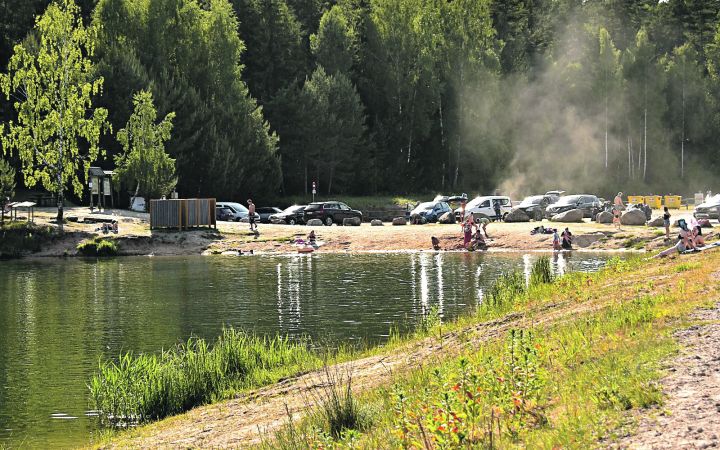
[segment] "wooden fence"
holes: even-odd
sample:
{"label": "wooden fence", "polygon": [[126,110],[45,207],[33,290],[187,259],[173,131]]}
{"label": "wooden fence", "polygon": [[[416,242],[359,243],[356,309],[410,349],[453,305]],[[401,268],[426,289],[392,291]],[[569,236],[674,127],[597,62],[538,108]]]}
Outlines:
{"label": "wooden fence", "polygon": [[185,229],[204,226],[212,227],[216,227],[216,199],[177,199],[155,200],[150,200],[150,225],[151,229],[158,228],[176,228],[180,230]]}

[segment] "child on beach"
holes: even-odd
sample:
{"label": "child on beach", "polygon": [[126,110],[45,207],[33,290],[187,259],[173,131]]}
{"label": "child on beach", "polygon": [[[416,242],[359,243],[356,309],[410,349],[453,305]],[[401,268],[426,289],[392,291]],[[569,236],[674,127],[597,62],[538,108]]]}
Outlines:
{"label": "child on beach", "polygon": [[561,242],[560,241],[560,237],[556,229],[553,234],[553,249],[556,251],[562,250]]}
{"label": "child on beach", "polygon": [[671,215],[670,214],[667,205],[664,209],[663,220],[663,224],[665,228],[665,233],[666,235],[665,240],[668,241],[670,240],[670,219]]}
{"label": "child on beach", "polygon": [[467,249],[472,239],[473,229],[475,225],[471,214],[462,224],[462,228],[464,236],[464,247]]}

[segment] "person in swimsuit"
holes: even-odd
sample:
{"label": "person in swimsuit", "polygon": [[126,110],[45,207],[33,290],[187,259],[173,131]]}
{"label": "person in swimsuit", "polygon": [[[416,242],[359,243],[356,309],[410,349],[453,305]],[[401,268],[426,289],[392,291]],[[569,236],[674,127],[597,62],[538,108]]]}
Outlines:
{"label": "person in swimsuit", "polygon": [[668,207],[664,207],[663,222],[665,228],[665,232],[666,236],[665,240],[668,241],[670,240],[670,219],[671,215],[670,215]]}
{"label": "person in swimsuit", "polygon": [[253,231],[257,230],[257,225],[255,221],[255,212],[256,208],[251,198],[247,200],[249,213],[248,216],[249,220],[250,230]]}
{"label": "person in swimsuit", "polygon": [[475,226],[472,216],[468,216],[466,220],[462,223],[462,228],[464,236],[464,247],[467,249],[472,239],[473,229]]}

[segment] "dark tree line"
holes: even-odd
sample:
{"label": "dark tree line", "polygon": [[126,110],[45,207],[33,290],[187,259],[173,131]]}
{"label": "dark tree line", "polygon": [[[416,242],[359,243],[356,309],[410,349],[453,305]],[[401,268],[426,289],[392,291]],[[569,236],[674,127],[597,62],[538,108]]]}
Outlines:
{"label": "dark tree line", "polygon": [[[713,187],[720,161],[717,143],[720,120],[720,0],[269,0],[86,0],[79,2],[85,21],[102,26],[94,62],[105,84],[97,105],[107,108],[113,129],[121,129],[132,113],[132,94],[144,89],[151,91],[160,116],[175,112],[172,137],[165,147],[176,163],[180,194],[240,198],[250,194],[265,197],[306,192],[314,180],[322,193],[374,194],[379,192],[448,191],[485,192],[499,188],[519,194],[550,188],[607,191],[626,185],[626,189],[686,192]],[[48,0],[0,0],[0,67],[5,68],[16,42],[31,42],[34,17],[48,7]],[[109,137],[103,143],[109,155],[103,165],[111,166],[119,145]],[[3,121],[12,117],[8,103],[0,105]]]}

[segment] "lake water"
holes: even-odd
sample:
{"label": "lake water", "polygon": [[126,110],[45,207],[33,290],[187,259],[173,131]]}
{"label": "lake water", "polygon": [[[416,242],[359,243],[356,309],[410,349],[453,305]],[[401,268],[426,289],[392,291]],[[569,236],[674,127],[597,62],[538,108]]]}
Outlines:
{"label": "lake water", "polygon": [[[473,309],[482,298],[483,290],[502,272],[518,268],[527,272],[538,254],[422,253],[348,254],[230,257],[129,257],[104,260],[62,259],[30,259],[0,262],[0,447],[65,448],[88,443],[96,426],[89,403],[87,385],[100,359],[115,358],[122,352],[157,352],[194,335],[214,340],[226,325],[269,335],[309,336],[316,342],[331,344],[339,342],[383,343],[393,325],[404,331],[410,330],[431,307],[437,307],[446,320]],[[557,271],[598,269],[611,255],[584,253],[554,255],[553,267]]]}

